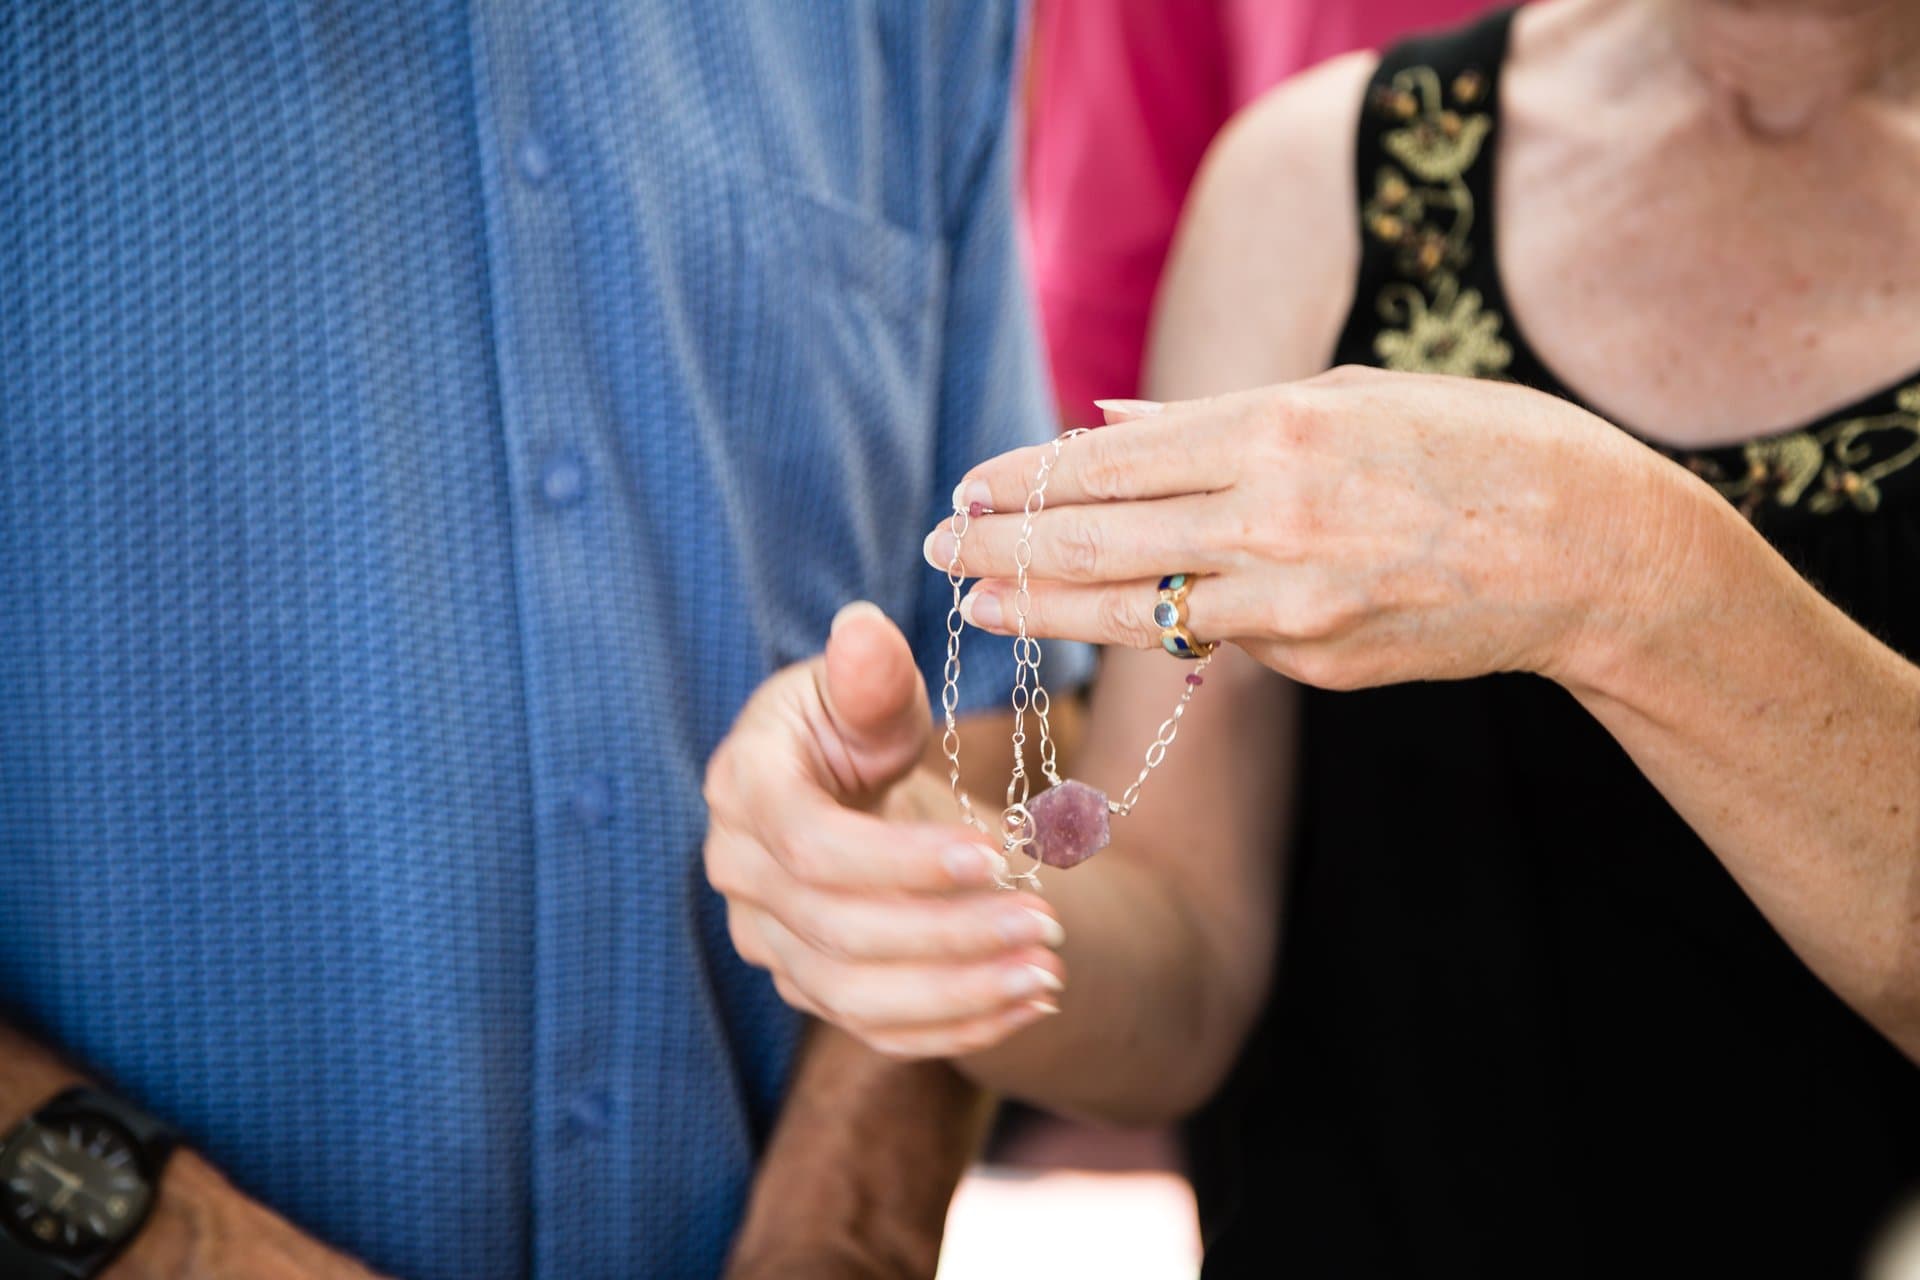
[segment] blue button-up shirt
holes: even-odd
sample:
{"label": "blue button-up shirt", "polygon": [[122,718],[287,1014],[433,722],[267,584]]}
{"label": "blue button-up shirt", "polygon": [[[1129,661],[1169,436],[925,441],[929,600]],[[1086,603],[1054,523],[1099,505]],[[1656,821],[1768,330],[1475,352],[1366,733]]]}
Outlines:
{"label": "blue button-up shirt", "polygon": [[[794,1028],[762,977],[737,962],[700,869],[702,761],[756,682],[817,648],[838,604],[867,596],[907,626],[937,673],[947,588],[917,548],[968,463],[1043,432],[1045,413],[1009,226],[1008,76],[1015,15],[1002,0],[728,0],[122,4],[22,0],[0,16],[0,994],[11,1018],[89,1062],[185,1130],[243,1186],[326,1239],[410,1280],[703,1276],[716,1270],[783,1083]],[[1006,650],[985,644],[967,657],[973,705],[1006,696]]]}

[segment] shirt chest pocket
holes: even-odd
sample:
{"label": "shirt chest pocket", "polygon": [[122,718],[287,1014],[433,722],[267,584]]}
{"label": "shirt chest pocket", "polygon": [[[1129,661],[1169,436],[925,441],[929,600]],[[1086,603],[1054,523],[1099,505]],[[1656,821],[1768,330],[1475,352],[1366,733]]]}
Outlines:
{"label": "shirt chest pocket", "polygon": [[738,252],[728,304],[733,311],[718,430],[724,434],[760,551],[747,557],[759,625],[774,661],[790,661],[816,649],[837,606],[857,597],[872,599],[898,618],[910,614],[920,582],[919,540],[934,505],[941,340],[946,268],[945,246],[783,178],[742,178],[733,190],[732,229]]}

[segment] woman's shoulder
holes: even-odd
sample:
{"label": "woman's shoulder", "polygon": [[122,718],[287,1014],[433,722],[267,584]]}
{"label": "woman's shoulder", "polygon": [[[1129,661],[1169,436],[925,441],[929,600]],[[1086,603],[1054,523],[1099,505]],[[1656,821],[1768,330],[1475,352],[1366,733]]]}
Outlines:
{"label": "woman's shoulder", "polygon": [[1210,148],[1188,201],[1160,293],[1148,365],[1148,383],[1167,396],[1200,394],[1310,375],[1326,365],[1350,300],[1359,258],[1353,155],[1362,102],[1378,58],[1370,51],[1336,57],[1278,85],[1237,113]]}

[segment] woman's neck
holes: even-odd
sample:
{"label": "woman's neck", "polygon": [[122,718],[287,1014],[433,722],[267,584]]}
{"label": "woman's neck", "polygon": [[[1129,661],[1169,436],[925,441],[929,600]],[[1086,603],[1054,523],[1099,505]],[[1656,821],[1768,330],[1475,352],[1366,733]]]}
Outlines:
{"label": "woman's neck", "polygon": [[1834,107],[1863,94],[1901,94],[1920,84],[1920,6],[1901,0],[1661,0],[1680,54],[1734,120],[1757,136],[1781,138],[1802,134]]}

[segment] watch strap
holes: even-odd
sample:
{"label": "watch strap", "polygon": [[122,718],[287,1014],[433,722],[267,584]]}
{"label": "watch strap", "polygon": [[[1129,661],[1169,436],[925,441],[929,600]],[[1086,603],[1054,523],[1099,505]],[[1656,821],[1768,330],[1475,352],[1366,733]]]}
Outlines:
{"label": "watch strap", "polygon": [[0,1275],[12,1280],[74,1280],[75,1274],[64,1261],[29,1248],[14,1238],[9,1231],[0,1230]]}

